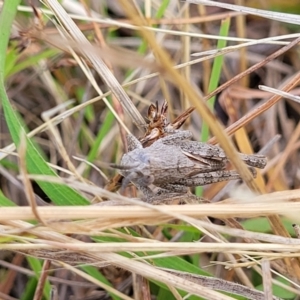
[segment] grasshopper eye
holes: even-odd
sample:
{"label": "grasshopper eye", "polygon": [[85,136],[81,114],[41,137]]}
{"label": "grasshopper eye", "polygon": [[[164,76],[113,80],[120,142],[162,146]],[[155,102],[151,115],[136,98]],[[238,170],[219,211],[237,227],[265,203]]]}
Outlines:
{"label": "grasshopper eye", "polygon": [[144,175],[142,179],[143,183],[144,184],[148,186],[149,185],[153,183],[154,181],[154,176],[152,175]]}

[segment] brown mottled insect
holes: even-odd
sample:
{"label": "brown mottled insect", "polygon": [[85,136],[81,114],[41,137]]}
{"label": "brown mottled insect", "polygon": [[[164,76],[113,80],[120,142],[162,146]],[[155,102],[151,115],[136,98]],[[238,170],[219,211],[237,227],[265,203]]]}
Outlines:
{"label": "brown mottled insect", "polygon": [[[139,139],[143,148],[148,147],[156,141],[161,138],[168,135],[171,132],[180,128],[194,110],[194,106],[189,108],[175,119],[174,121],[170,123],[167,117],[168,105],[166,101],[164,101],[160,109],[159,108],[158,103],[150,105],[148,109],[147,119],[149,120],[145,135]],[[116,191],[121,187],[123,178],[122,174],[118,174],[112,178],[104,188],[110,191]]]}
{"label": "brown mottled insect", "polygon": [[[169,131],[169,135],[161,138],[154,142],[151,146],[144,148],[141,142],[131,135],[128,136],[128,147],[130,151],[122,156],[121,163],[122,168],[120,172],[124,177],[122,184],[125,188],[130,182],[143,192],[147,202],[151,202],[157,195],[173,193],[183,194],[187,192],[189,188],[226,180],[240,179],[240,175],[235,171],[228,171],[224,170],[228,161],[225,153],[220,147],[201,142],[191,141],[192,135],[189,131],[174,130],[173,132]],[[248,155],[240,153],[241,159],[248,165],[252,167],[264,168],[267,162],[265,156],[259,155]],[[155,193],[151,186],[160,189]],[[257,173],[251,168],[253,175]]]}

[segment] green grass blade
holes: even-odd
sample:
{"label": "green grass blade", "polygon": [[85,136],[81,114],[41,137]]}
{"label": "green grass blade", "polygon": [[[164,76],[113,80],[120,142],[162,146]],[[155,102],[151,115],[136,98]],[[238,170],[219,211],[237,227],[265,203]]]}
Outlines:
{"label": "green grass blade", "polygon": [[6,197],[4,195],[0,189],[0,207],[3,206],[9,207],[10,206],[15,206],[16,204],[12,201]]}
{"label": "green grass blade", "polygon": [[[223,63],[224,58],[221,54],[221,56],[217,56],[214,60],[211,77],[210,80],[208,92],[215,90],[218,86],[221,74]],[[227,36],[229,31],[230,23],[230,18],[228,18],[222,21],[219,35],[222,36]],[[209,136],[209,128],[207,124],[203,123],[201,136],[201,140],[202,142],[206,142],[208,140]],[[217,47],[219,49],[226,47],[227,41],[225,40],[218,40]],[[213,111],[215,100],[215,96],[208,100],[208,105]]]}
{"label": "green grass blade", "polygon": [[23,290],[21,295],[20,300],[32,300],[34,296],[34,293],[36,289],[37,283],[37,279],[34,277],[30,278],[29,279],[26,284],[26,285]]}
{"label": "green grass blade", "polygon": [[[217,56],[214,60],[209,86],[208,92],[215,90],[218,86],[221,74],[223,63],[223,56],[221,55],[222,56]],[[222,36],[227,36],[229,31],[230,23],[230,18],[226,18],[226,19],[222,21],[220,30],[219,35]],[[202,125],[201,140],[202,142],[206,142],[208,140],[209,136],[209,128],[208,126],[204,121]],[[217,47],[218,49],[226,47],[227,41],[225,40],[218,40]],[[209,106],[211,110],[213,110],[215,101],[215,96],[208,100],[208,106]],[[197,187],[196,190],[196,194],[197,196],[201,196],[203,192],[203,188],[201,187]]]}
{"label": "green grass blade", "polygon": [[41,60],[50,58],[58,54],[59,52],[58,50],[54,49],[48,49],[46,50],[41,52],[31,57],[26,58],[26,60],[18,62],[17,61],[18,56],[14,56],[14,51],[11,52],[11,59],[7,59],[6,63],[5,72],[5,78],[7,78],[27,68],[31,67],[35,65]]}
{"label": "green grass blade", "polygon": [[[105,283],[107,285],[112,286],[112,285],[106,278],[106,277],[101,274],[95,267],[91,266],[86,266],[82,267],[83,270],[94,278],[101,282]],[[108,293],[111,297],[114,300],[120,300],[120,298],[112,293],[108,292]]]}
{"label": "green grass blade", "polygon": [[[11,26],[15,16],[18,4],[21,1],[15,0],[5,1],[0,16],[0,99],[2,103],[5,117],[11,136],[17,148],[20,142],[20,137],[25,131],[18,119],[18,118],[11,105],[6,93],[4,82],[5,58]],[[62,185],[43,182],[38,182],[38,183],[42,189],[53,202],[59,205],[84,205],[90,203],[86,199],[74,190],[66,186]],[[34,146],[30,139],[26,138],[27,147],[26,152],[26,162],[29,173],[34,174],[39,174],[53,176],[58,176],[47,164],[41,155]]]}
{"label": "green grass blade", "polygon": [[[165,12],[168,7],[170,0],[163,0],[161,3],[161,4],[154,16],[155,19],[159,19],[163,17]],[[148,44],[144,39],[141,45],[140,45],[138,49],[138,53],[142,54],[146,54],[145,53],[148,47]],[[152,27],[156,28],[159,26],[155,25]]]}
{"label": "green grass blade", "polygon": [[[100,147],[101,143],[104,138],[108,133],[111,129],[113,125],[114,121],[114,115],[110,112],[112,111],[108,111],[103,122],[99,131],[89,152],[87,157],[87,161],[92,162],[96,159],[99,147]],[[87,166],[84,175],[87,176],[91,168],[90,166]]]}
{"label": "green grass blade", "polygon": [[[159,19],[163,17],[166,10],[167,9],[170,2],[170,0],[163,0],[155,15],[154,14],[154,18]],[[137,52],[140,54],[145,54],[147,50],[148,46],[148,45],[147,41],[143,40],[141,44],[138,48]],[[127,78],[131,75],[132,71],[133,70],[128,70],[125,76]],[[157,27],[159,27],[155,25],[151,26],[155,28]]]}

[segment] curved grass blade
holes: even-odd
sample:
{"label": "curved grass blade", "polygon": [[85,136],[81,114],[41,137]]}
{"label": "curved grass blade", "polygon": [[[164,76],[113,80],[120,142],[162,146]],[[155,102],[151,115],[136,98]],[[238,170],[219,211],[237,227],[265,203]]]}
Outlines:
{"label": "curved grass blade", "polygon": [[0,189],[0,207],[3,206],[15,206],[15,203],[6,197],[4,195]]}
{"label": "curved grass blade", "polygon": [[[5,117],[11,136],[17,147],[19,145],[21,133],[25,132],[14,111],[6,94],[4,82],[4,75],[6,51],[11,27],[16,11],[18,5],[20,1],[16,0],[12,1],[5,1],[0,17],[0,98],[3,108]],[[43,182],[38,182],[39,185],[49,198],[55,203],[59,205],[84,205],[89,203],[87,199],[86,199],[74,190],[66,186]],[[47,164],[41,155],[34,146],[31,140],[26,138],[27,147],[26,152],[26,162],[29,173],[34,174],[41,174],[43,175],[58,176]]]}

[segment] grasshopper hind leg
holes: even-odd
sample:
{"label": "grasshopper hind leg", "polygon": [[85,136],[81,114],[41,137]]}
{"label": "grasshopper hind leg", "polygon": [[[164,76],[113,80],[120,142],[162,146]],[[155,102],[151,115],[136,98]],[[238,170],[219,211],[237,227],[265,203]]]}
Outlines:
{"label": "grasshopper hind leg", "polygon": [[[200,173],[192,177],[188,178],[183,178],[177,181],[178,184],[187,186],[192,187],[201,186],[205,185],[224,181],[235,180],[241,179],[240,175],[237,171],[233,170],[223,170],[219,171],[215,171],[206,173]],[[255,169],[250,167],[249,169],[253,176],[256,177],[256,171]]]}

